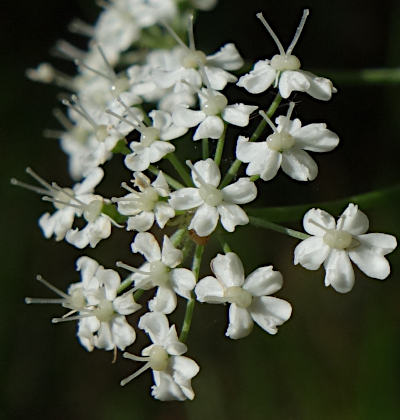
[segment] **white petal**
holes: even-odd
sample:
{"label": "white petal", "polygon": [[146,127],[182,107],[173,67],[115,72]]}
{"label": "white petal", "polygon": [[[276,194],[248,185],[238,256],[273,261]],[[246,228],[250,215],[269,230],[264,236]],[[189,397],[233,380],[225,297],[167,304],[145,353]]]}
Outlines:
{"label": "white petal", "polygon": [[104,176],[104,172],[101,167],[97,167],[92,169],[86,174],[85,173],[85,178],[83,182],[80,183],[75,185],[73,189],[75,194],[78,195],[90,193],[92,193],[94,189],[100,182]]}
{"label": "white petal", "polygon": [[113,336],[111,330],[110,324],[106,322],[101,322],[100,327],[97,332],[97,336],[94,337],[94,341],[95,347],[99,348],[100,349],[104,349],[108,351],[113,349],[115,346],[113,339]]}
{"label": "white petal", "polygon": [[320,236],[324,236],[327,230],[335,229],[336,225],[335,220],[330,214],[323,210],[314,208],[306,212],[303,219],[303,224],[305,231],[311,235]]}
{"label": "white petal", "polygon": [[157,192],[161,197],[165,197],[169,196],[170,191],[169,186],[162,171],[160,171],[157,176],[155,180],[150,184],[154,187]]}
{"label": "white petal", "polygon": [[369,222],[367,216],[363,212],[359,210],[358,206],[350,203],[338,220],[337,225],[338,228],[346,231],[354,235],[359,235],[364,234],[368,230],[369,226]]}
{"label": "white petal", "polygon": [[254,271],[246,278],[244,283],[243,288],[248,291],[254,296],[261,296],[270,295],[281,289],[283,282],[282,274],[278,271],[273,270],[273,266],[267,266],[263,267],[259,267]]}
{"label": "white petal", "polygon": [[141,253],[145,257],[148,262],[161,261],[161,253],[159,245],[157,241],[153,235],[149,233],[145,232],[139,232],[136,236],[134,241],[131,246],[133,253]]}
{"label": "white petal", "polygon": [[130,231],[132,230],[140,232],[144,232],[149,230],[152,226],[154,222],[154,214],[155,213],[142,211],[141,213],[135,216],[129,217],[127,223],[127,230]]}
{"label": "white petal", "polygon": [[169,355],[178,356],[179,356],[187,352],[187,346],[183,343],[179,341],[175,325],[172,325],[169,330],[168,334],[165,340],[164,348],[165,348]]}
{"label": "white petal", "polygon": [[269,88],[274,82],[276,76],[276,72],[269,64],[269,60],[261,60],[256,63],[253,69],[247,74],[241,77],[237,83],[238,86],[243,87],[249,92],[255,94],[263,92]]}
{"label": "white petal", "polygon": [[157,399],[163,401],[170,401],[175,400],[182,401],[186,399],[186,397],[179,386],[174,380],[172,376],[164,371],[153,371],[153,375],[156,385],[152,386],[152,396]]}
{"label": "white petal", "polygon": [[193,140],[199,140],[204,138],[219,139],[224,131],[224,125],[223,121],[220,117],[216,116],[207,116],[200,124],[197,129],[193,137]]}
{"label": "white petal", "polygon": [[150,150],[149,155],[149,159],[151,163],[155,163],[159,161],[166,155],[175,151],[175,146],[172,144],[166,141],[155,141],[150,145],[149,150]]}
{"label": "white petal", "polygon": [[[209,158],[208,159],[199,161],[194,164],[194,167],[205,183],[213,186],[218,187],[221,177],[219,168],[216,164],[213,159]],[[196,173],[192,170],[192,176],[194,184],[199,188],[202,187],[198,177]]]}
{"label": "white petal", "polygon": [[307,71],[299,70],[302,73],[308,78],[310,85],[307,91],[308,94],[316,99],[326,101],[331,99],[332,93],[336,93],[337,91],[335,87],[333,87],[332,83],[329,79],[317,76]]}
{"label": "white petal", "polygon": [[256,198],[257,194],[257,189],[254,182],[251,182],[249,178],[241,178],[234,183],[227,186],[222,189],[223,197],[224,202],[239,204],[244,204],[248,203],[252,201]]}
{"label": "white petal", "polygon": [[330,247],[324,243],[323,238],[314,236],[304,240],[297,245],[294,251],[294,264],[296,265],[300,263],[302,266],[309,270],[317,270],[326,259],[330,251]]}
{"label": "white petal", "polygon": [[203,204],[203,200],[200,196],[198,188],[184,188],[174,192],[170,194],[169,204],[176,210],[186,210],[190,209],[195,208]]}
{"label": "white petal", "polygon": [[108,300],[112,301],[116,297],[117,293],[117,289],[119,288],[121,282],[119,274],[115,271],[111,269],[104,269],[103,267],[99,267],[98,272],[97,270],[96,276],[101,283],[104,287],[105,291],[105,296]]}
{"label": "white petal", "polygon": [[131,170],[134,171],[143,171],[147,169],[149,167],[150,163],[150,152],[148,148],[146,148],[143,152],[139,154],[133,153],[126,156],[124,162],[126,167]]}
{"label": "white petal", "polygon": [[384,256],[386,254],[393,251],[397,244],[395,236],[377,233],[370,233],[372,234],[361,235],[356,238],[361,242],[359,246],[349,251],[349,256],[354,263],[367,275],[370,277],[378,279],[385,279],[390,273],[390,267],[389,263]]}
{"label": "white petal", "polygon": [[285,99],[289,97],[292,91],[301,91],[306,92],[310,89],[311,83],[304,73],[297,70],[292,71],[290,70],[286,70],[281,73],[279,80],[279,91],[281,95]]}
{"label": "white petal", "polygon": [[135,312],[141,308],[141,305],[135,302],[132,292],[128,292],[114,299],[113,304],[115,311],[122,315],[129,315]]}
{"label": "white petal", "polygon": [[212,89],[217,90],[223,90],[228,82],[236,82],[237,80],[236,76],[235,76],[220,68],[216,67],[208,66],[204,66],[204,70],[210,83]]}
{"label": "white petal", "polygon": [[168,314],[172,313],[175,309],[177,304],[177,298],[175,293],[172,289],[168,287],[164,287],[160,286],[157,290],[155,297],[151,300],[150,300],[148,305],[150,310],[154,312],[160,312],[158,313]]}
{"label": "white petal", "polygon": [[292,311],[291,305],[287,301],[273,297],[267,296],[261,296],[263,297],[254,298],[250,307],[248,308],[251,316],[258,325],[267,332],[271,334],[277,334],[277,326],[280,326],[290,318]]}
{"label": "white petal", "polygon": [[154,110],[149,113],[150,118],[153,120],[153,127],[161,131],[166,128],[170,126],[172,122],[172,119],[171,115],[167,112],[159,110]]}
{"label": "white petal", "polygon": [[339,138],[335,133],[331,131],[326,128],[326,124],[320,123],[313,123],[305,126],[296,131],[293,136],[294,136],[297,146],[305,150],[316,152],[326,152],[330,151],[336,147],[339,142]]}
{"label": "white petal", "polygon": [[292,178],[299,181],[303,181],[314,180],[318,173],[318,168],[315,162],[308,153],[300,149],[295,149],[293,148],[282,153],[282,170],[288,175]]}
{"label": "white petal", "polygon": [[217,278],[226,288],[236,286],[242,286],[244,282],[244,272],[242,263],[238,256],[234,252],[230,252],[224,255],[218,254],[211,262],[211,268],[213,272]]}
{"label": "white petal", "polygon": [[232,204],[223,202],[222,204],[217,207],[219,214],[221,218],[221,223],[225,230],[232,233],[237,225],[246,225],[249,221],[248,217],[244,210],[236,204]]}
{"label": "white petal", "polygon": [[238,126],[243,127],[247,126],[249,122],[249,118],[250,114],[256,110],[258,106],[245,105],[241,103],[236,103],[238,104],[228,105],[222,113],[222,118],[227,122],[234,125]]}
{"label": "white petal", "polygon": [[112,335],[114,344],[121,350],[125,350],[126,347],[134,343],[136,336],[135,330],[129,325],[124,316],[118,316],[113,319],[111,326]]}
{"label": "white petal", "polygon": [[247,309],[239,307],[234,303],[230,305],[229,312],[229,323],[228,328],[225,335],[233,339],[239,339],[245,337],[251,333],[253,326],[253,321]]}
{"label": "white petal", "polygon": [[162,230],[168,221],[168,220],[174,217],[175,216],[175,212],[174,210],[168,203],[164,202],[159,202],[155,204],[154,212],[155,218],[158,225]]}
{"label": "white petal", "polygon": [[88,230],[87,225],[84,229],[80,230],[78,228],[69,230],[67,233],[65,238],[67,242],[71,244],[80,249],[82,249],[86,247],[89,243]]}
{"label": "white petal", "polygon": [[[276,175],[282,163],[282,154],[271,149],[267,146],[264,150],[264,163],[262,168],[257,170],[257,175],[259,172],[261,179],[267,181],[273,179]],[[249,173],[255,171],[250,167],[251,163],[248,168]]]}
{"label": "white petal", "polygon": [[100,286],[99,280],[95,276],[97,271],[100,266],[96,261],[88,257],[84,256],[79,258],[76,262],[77,271],[81,271],[81,276],[84,289],[88,291],[93,291],[97,290]]}
{"label": "white petal", "polygon": [[326,272],[325,279],[325,285],[327,286],[331,285],[337,292],[341,293],[345,293],[349,292],[353,288],[354,282],[354,273],[349,257],[345,251],[341,250],[332,249],[327,259],[324,264]]}
{"label": "white petal", "polygon": [[192,110],[182,106],[174,108],[176,109],[173,112],[172,117],[174,124],[181,127],[194,127],[201,123],[206,117],[206,114],[202,111],[198,111]]}
{"label": "white petal", "polygon": [[227,70],[238,70],[243,66],[244,62],[238,51],[233,43],[226,44],[216,53],[207,57],[207,65],[212,65],[217,67],[221,67]]}
{"label": "white petal", "polygon": [[199,371],[199,367],[196,362],[189,358],[184,356],[177,356],[172,358],[171,365],[173,372],[173,377],[175,381],[180,387],[186,398],[191,400],[194,398],[194,394],[193,390],[191,386],[191,379],[196,376]]}
{"label": "white petal", "polygon": [[198,236],[207,236],[211,234],[215,229],[218,223],[219,215],[217,208],[208,205],[203,203],[196,211],[188,227],[189,230],[194,229]]}
{"label": "white petal", "polygon": [[256,160],[260,159],[260,153],[263,147],[266,147],[265,142],[249,142],[249,138],[243,136],[239,136],[237,141],[236,152],[236,157],[243,162],[247,163]]}
{"label": "white petal", "polygon": [[196,284],[195,276],[191,270],[184,268],[177,268],[171,271],[170,276],[171,285],[176,293],[185,298],[190,300],[191,296],[190,293],[194,288]]}
{"label": "white petal", "polygon": [[162,259],[163,264],[171,268],[174,268],[182,262],[183,256],[182,251],[176,248],[172,243],[168,236],[164,235],[163,241],[162,254],[161,261]]}
{"label": "white petal", "polygon": [[147,333],[154,344],[163,345],[165,341],[168,336],[169,330],[169,325],[167,317],[163,314],[156,312],[147,312],[140,318],[138,326],[142,329]]}
{"label": "white petal", "polygon": [[195,288],[195,292],[198,302],[217,303],[221,303],[224,296],[224,288],[220,282],[215,278],[211,276],[207,276],[198,282]]}

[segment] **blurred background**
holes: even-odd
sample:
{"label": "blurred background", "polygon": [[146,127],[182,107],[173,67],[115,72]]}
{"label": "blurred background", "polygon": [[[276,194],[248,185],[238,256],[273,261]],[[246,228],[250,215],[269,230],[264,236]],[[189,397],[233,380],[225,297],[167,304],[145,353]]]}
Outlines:
{"label": "blurred background", "polygon": [[[94,249],[79,251],[66,244],[44,239],[37,225],[38,216],[51,208],[36,195],[11,186],[10,177],[30,182],[24,170],[29,165],[48,180],[68,185],[67,161],[55,140],[43,139],[44,128],[59,128],[51,112],[57,104],[57,88],[33,83],[25,78],[24,70],[46,60],[72,74],[75,66],[50,56],[49,51],[57,39],[63,38],[84,47],[86,41],[67,32],[67,25],[74,16],[93,23],[99,10],[90,0],[69,0],[21,2],[4,1],[0,18],[1,68],[1,197],[2,203],[1,234],[2,279],[0,337],[2,384],[0,412],[1,419],[149,419],[153,420],[242,419],[341,419],[398,419],[400,410],[400,259],[398,250],[391,254],[392,276],[383,282],[367,278],[356,269],[356,283],[352,292],[343,296],[323,286],[323,271],[311,272],[292,265],[293,250],[298,241],[266,230],[243,227],[229,238],[232,247],[241,257],[248,273],[258,266],[272,264],[284,274],[285,286],[277,295],[290,301],[294,308],[293,318],[273,337],[256,327],[248,338],[234,342],[224,336],[227,320],[226,307],[197,304],[188,343],[189,353],[201,366],[200,374],[193,381],[196,396],[195,401],[162,403],[151,398],[149,391],[152,380],[148,372],[122,389],[118,382],[138,367],[132,362],[120,360],[112,366],[112,353],[102,351],[86,352],[76,340],[73,322],[52,326],[50,319],[62,313],[61,308],[46,305],[26,306],[24,296],[52,297],[52,293],[33,280],[38,272],[61,289],[80,279],[73,266],[78,255],[90,255],[107,267],[113,267],[117,259],[134,264],[129,248],[131,233],[118,232]],[[249,60],[268,58],[278,51],[254,14],[262,10],[285,47],[290,43],[304,7],[310,7],[311,14],[295,51],[306,70],[326,71],[320,75],[331,74],[338,91],[329,103],[317,102],[302,94],[296,95],[296,113],[304,123],[324,122],[342,138],[339,147],[329,154],[313,155],[321,170],[318,178],[310,184],[296,183],[281,173],[275,180],[260,187],[259,206],[279,206],[331,200],[396,185],[399,181],[400,84],[374,84],[350,83],[338,71],[400,66],[400,3],[396,1],[352,0],[321,2],[316,0],[281,2],[222,0],[213,12],[199,13],[195,28],[197,47],[210,54],[229,41],[235,42],[242,55]],[[400,198],[395,194],[365,211],[370,219],[371,231],[400,234]],[[107,167],[108,173],[99,191],[118,196],[115,187],[129,175],[117,172],[122,160],[116,157]],[[271,102],[271,94],[254,98],[240,92],[240,100],[262,105]],[[209,274],[207,259],[218,253],[217,245],[211,242],[202,269],[203,276]],[[140,340],[131,348],[137,353],[145,342]],[[236,134],[233,130],[227,148],[233,148]],[[174,318],[179,326],[183,312],[181,307]],[[293,220],[287,226],[301,229],[300,221]],[[237,88],[230,88],[229,94],[238,94]]]}

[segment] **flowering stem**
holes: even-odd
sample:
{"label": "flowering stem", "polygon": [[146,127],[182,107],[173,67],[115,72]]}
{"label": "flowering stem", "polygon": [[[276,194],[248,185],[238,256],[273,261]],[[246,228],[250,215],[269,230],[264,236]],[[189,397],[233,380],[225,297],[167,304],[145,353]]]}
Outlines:
{"label": "flowering stem", "polygon": [[255,217],[250,216],[249,219],[250,224],[254,225],[255,226],[264,228],[276,231],[282,233],[283,233],[292,237],[303,240],[308,238],[310,235],[288,228],[266,220]]}
{"label": "flowering stem", "polygon": [[[225,175],[219,188],[222,188],[229,184],[231,180],[235,177],[242,163],[238,158],[232,164]],[[282,100],[281,94],[277,93],[274,100],[271,104],[266,113],[266,115],[270,118],[272,117],[279,105]],[[262,133],[267,123],[265,119],[263,119],[259,124],[254,132],[248,141],[254,141],[258,139]]]}
{"label": "flowering stem", "polygon": [[226,254],[233,251],[232,250],[228,243],[227,243],[221,235],[218,235],[218,239],[223,250],[225,254]]}
{"label": "flowering stem", "polygon": [[204,160],[208,158],[209,156],[209,145],[208,138],[203,138],[202,141],[202,159]]}
{"label": "flowering stem", "polygon": [[253,182],[254,182],[260,178],[260,175],[254,175],[250,177],[250,181]]}
{"label": "flowering stem", "polygon": [[170,153],[165,156],[169,161],[176,171],[184,181],[186,185],[186,186],[190,187],[194,186],[190,175],[185,166],[182,164],[174,153]]}
{"label": "flowering stem", "polygon": [[119,224],[123,224],[127,222],[128,217],[120,214],[117,209],[113,204],[109,203],[103,203],[102,207],[101,212],[109,217],[117,223]]}
{"label": "flowering stem", "polygon": [[[182,184],[176,180],[172,177],[168,175],[163,172],[163,174],[167,182],[170,186],[176,190],[178,190],[185,187]],[[156,175],[160,172],[160,169],[159,169],[153,165],[150,165],[148,169],[150,172]]]}
{"label": "flowering stem", "polygon": [[344,199],[314,203],[289,206],[262,208],[251,208],[247,209],[248,215],[256,218],[269,220],[278,223],[293,221],[301,219],[306,212],[312,208],[322,208],[331,213],[339,213],[347,206],[349,202],[356,204],[366,209],[386,206],[392,206],[392,203],[398,200],[400,196],[400,184],[394,186],[361,194],[348,197]]}
{"label": "flowering stem", "polygon": [[[195,304],[195,299],[192,291],[190,300],[188,300],[181,332],[179,338],[180,342],[186,342],[188,334],[190,330],[191,323]],[[192,265],[192,270],[194,274],[196,281],[198,280],[201,263],[204,250],[204,245],[197,245],[196,247]]]}
{"label": "flowering stem", "polygon": [[122,282],[117,290],[117,294],[119,294],[129,287],[133,283],[133,279],[129,278],[127,278]]}
{"label": "flowering stem", "polygon": [[136,303],[139,300],[140,298],[144,293],[146,291],[142,289],[138,289],[133,295],[133,297]]}
{"label": "flowering stem", "polygon": [[176,247],[180,244],[184,237],[187,231],[187,227],[186,226],[176,230],[172,236],[170,238],[171,241],[174,246]]}
{"label": "flowering stem", "polygon": [[400,84],[400,68],[371,68],[371,69],[349,70],[351,71],[343,70],[328,70],[325,72],[315,74],[323,74],[327,77],[332,79],[339,84],[359,85],[370,84]]}
{"label": "flowering stem", "polygon": [[224,130],[221,136],[218,141],[214,157],[214,160],[217,166],[219,166],[221,161],[223,151],[225,140],[226,129],[227,125],[225,123],[224,128]]}

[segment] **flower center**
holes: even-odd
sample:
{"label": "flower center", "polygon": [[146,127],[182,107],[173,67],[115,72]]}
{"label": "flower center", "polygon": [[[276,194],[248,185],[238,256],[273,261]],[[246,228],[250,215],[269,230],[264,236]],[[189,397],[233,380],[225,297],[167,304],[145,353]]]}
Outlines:
{"label": "flower center", "polygon": [[162,346],[158,345],[154,345],[150,350],[149,359],[150,368],[156,371],[162,371],[166,369],[168,365],[168,359],[169,357],[167,352]]}
{"label": "flower center", "polygon": [[114,310],[112,302],[108,300],[104,299],[105,300],[101,300],[97,307],[93,311],[93,315],[97,317],[101,322],[107,322],[111,320],[114,316]]}
{"label": "flower center", "polygon": [[64,209],[62,208],[68,207],[68,203],[70,202],[71,198],[74,194],[72,189],[68,188],[64,188],[58,191],[55,193],[54,198],[55,201],[53,203],[55,207],[59,210]]}
{"label": "flower center", "polygon": [[243,308],[247,308],[252,302],[252,295],[241,287],[237,286],[233,286],[226,289],[224,295],[225,297],[227,302],[234,303],[240,307]]}
{"label": "flower center", "polygon": [[150,263],[151,282],[156,286],[165,286],[169,281],[169,270],[167,266],[160,261],[154,261]]}
{"label": "flower center", "polygon": [[220,94],[215,94],[217,95],[209,95],[207,96],[207,100],[203,103],[202,108],[203,112],[207,115],[211,116],[219,114],[225,109],[228,103],[227,99],[224,95]]}
{"label": "flower center", "polygon": [[281,131],[283,132],[278,132],[274,133],[267,138],[267,144],[270,149],[278,152],[282,152],[290,149],[294,146],[295,142],[295,140],[290,134],[285,131]]}
{"label": "flower center", "polygon": [[91,202],[84,207],[84,211],[83,215],[87,222],[92,223],[94,222],[101,213],[101,212],[103,205],[103,201],[98,199]]}
{"label": "flower center", "polygon": [[198,65],[205,65],[206,61],[206,56],[202,51],[198,50],[192,51],[194,50],[189,50],[182,59],[181,63],[182,63],[183,67],[188,68],[196,68],[200,66]]}
{"label": "flower center", "polygon": [[99,142],[104,142],[108,135],[108,130],[106,125],[98,125],[95,130],[95,134]]}
{"label": "flower center", "polygon": [[146,147],[149,147],[155,140],[159,139],[160,134],[159,130],[153,127],[148,127],[141,129],[141,144]]}
{"label": "flower center", "polygon": [[292,55],[282,55],[278,54],[273,56],[270,63],[271,67],[275,69],[276,71],[293,70],[298,70],[301,66],[301,64],[299,60],[296,56]]}
{"label": "flower center", "polygon": [[83,294],[82,288],[78,288],[78,289],[73,290],[69,296],[66,300],[66,302],[62,305],[65,307],[76,310],[80,310],[84,308],[86,305],[86,300]]}
{"label": "flower center", "polygon": [[223,195],[222,191],[213,186],[209,184],[202,184],[199,189],[199,192],[200,196],[204,201],[207,204],[214,207],[219,205],[222,203],[223,199]]}
{"label": "flower center", "polygon": [[140,210],[144,211],[149,212],[153,210],[158,200],[159,196],[157,192],[154,188],[150,187],[144,189],[144,191],[140,193],[140,197],[137,201],[137,206]]}
{"label": "flower center", "polygon": [[327,230],[323,237],[323,240],[329,247],[342,250],[347,248],[351,245],[352,241],[353,238],[351,234],[345,231],[337,230],[331,229],[333,230]]}

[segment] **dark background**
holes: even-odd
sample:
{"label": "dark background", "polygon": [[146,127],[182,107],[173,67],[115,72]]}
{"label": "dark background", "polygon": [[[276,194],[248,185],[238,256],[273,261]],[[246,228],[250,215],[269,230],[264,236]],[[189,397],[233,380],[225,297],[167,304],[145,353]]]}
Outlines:
{"label": "dark background", "polygon": [[[343,296],[323,286],[323,271],[309,272],[291,264],[296,241],[271,232],[249,227],[239,229],[231,240],[232,247],[242,258],[248,273],[257,266],[271,263],[284,274],[285,285],[279,296],[290,301],[295,309],[292,319],[273,337],[256,328],[248,338],[237,341],[225,339],[226,307],[197,304],[189,341],[189,354],[201,365],[201,373],[192,381],[197,396],[193,402],[160,403],[149,396],[151,381],[149,372],[122,389],[118,382],[135,369],[137,365],[124,360],[112,365],[112,354],[103,351],[86,352],[74,338],[75,324],[52,325],[49,320],[60,313],[60,308],[45,305],[27,306],[23,302],[25,296],[50,297],[51,293],[33,280],[37,272],[62,289],[80,278],[73,268],[78,255],[94,256],[103,266],[112,267],[117,259],[133,261],[129,253],[130,234],[117,233],[93,250],[78,251],[67,244],[43,239],[36,220],[49,206],[32,193],[10,186],[9,179],[14,176],[26,182],[25,166],[31,166],[48,180],[69,184],[65,158],[56,141],[42,138],[43,128],[58,128],[51,112],[59,89],[30,82],[24,75],[25,69],[49,60],[70,73],[74,66],[49,56],[49,51],[57,39],[63,38],[84,45],[82,39],[67,32],[67,24],[75,16],[94,23],[98,10],[91,1],[65,0],[50,1],[39,0],[32,2],[4,2],[0,19],[1,37],[1,200],[2,204],[1,231],[2,276],[0,337],[2,384],[0,414],[3,419],[194,419],[353,419],[397,419],[400,408],[399,354],[400,350],[399,320],[400,264],[398,251],[389,256],[393,269],[391,277],[383,282],[367,278],[357,270],[356,283],[352,292]],[[254,60],[271,56],[277,52],[272,40],[254,16],[261,10],[285,46],[290,43],[303,8],[309,6],[311,13],[304,32],[295,50],[305,69],[347,70],[400,65],[400,4],[395,1],[298,1],[223,1],[212,13],[200,13],[196,25],[197,46],[209,54],[228,41],[234,41],[245,58]],[[399,85],[353,86],[332,77],[339,91],[329,103],[317,102],[303,95],[295,95],[297,114],[304,123],[324,122],[341,137],[341,143],[334,152],[315,157],[321,170],[318,178],[310,184],[295,183],[282,174],[261,189],[259,205],[285,205],[337,199],[399,183]],[[399,199],[367,211],[372,231],[399,234]],[[102,185],[103,191],[117,183],[111,174],[121,163],[115,158]],[[210,273],[205,260],[202,271],[204,275]],[[218,251],[211,243],[210,258]],[[268,96],[254,99],[268,104]],[[288,225],[300,228],[299,221]]]}

